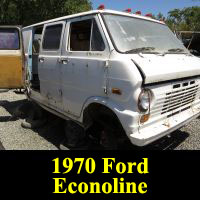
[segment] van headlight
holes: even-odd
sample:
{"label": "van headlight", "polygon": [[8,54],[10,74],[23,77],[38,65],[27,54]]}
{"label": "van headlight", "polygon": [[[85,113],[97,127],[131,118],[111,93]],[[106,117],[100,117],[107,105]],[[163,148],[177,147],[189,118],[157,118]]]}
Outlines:
{"label": "van headlight", "polygon": [[138,103],[138,107],[141,112],[147,112],[150,108],[151,95],[151,91],[148,89],[143,89],[140,94],[139,96]]}

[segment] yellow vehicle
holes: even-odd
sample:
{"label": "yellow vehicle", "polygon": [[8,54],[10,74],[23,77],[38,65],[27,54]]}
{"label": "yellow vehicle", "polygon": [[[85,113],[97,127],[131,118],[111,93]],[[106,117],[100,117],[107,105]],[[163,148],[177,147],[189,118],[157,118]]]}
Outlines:
{"label": "yellow vehicle", "polygon": [[23,50],[22,37],[20,29],[20,27],[14,26],[0,26],[0,89],[8,89],[23,88],[24,84],[24,80],[23,76],[24,72],[24,55]]}

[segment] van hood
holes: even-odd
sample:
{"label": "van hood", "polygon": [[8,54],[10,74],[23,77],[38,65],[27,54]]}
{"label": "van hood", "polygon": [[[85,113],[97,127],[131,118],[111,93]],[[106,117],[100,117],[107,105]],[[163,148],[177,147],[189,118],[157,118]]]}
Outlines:
{"label": "van hood", "polygon": [[193,76],[200,75],[200,58],[191,55],[179,54],[168,54],[164,55],[148,54],[131,54],[133,55],[128,55],[132,61],[136,64],[142,74],[144,78],[144,83],[147,84],[159,82],[176,79]]}

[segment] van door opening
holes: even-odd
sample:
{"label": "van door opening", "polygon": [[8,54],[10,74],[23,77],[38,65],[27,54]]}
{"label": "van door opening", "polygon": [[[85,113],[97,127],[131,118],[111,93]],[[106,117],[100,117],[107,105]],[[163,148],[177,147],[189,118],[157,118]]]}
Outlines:
{"label": "van door opening", "polygon": [[38,62],[40,50],[41,43],[41,39],[43,30],[43,26],[39,26],[41,27],[36,27],[34,31],[32,45],[32,71],[31,84],[31,88],[35,90],[40,91],[40,82],[38,72]]}
{"label": "van door opening", "polygon": [[20,29],[19,27],[9,26],[0,26],[0,88],[3,89],[19,89],[23,88],[24,84],[24,80],[23,76],[24,68],[23,61],[24,59],[23,54],[22,43],[22,39]]}

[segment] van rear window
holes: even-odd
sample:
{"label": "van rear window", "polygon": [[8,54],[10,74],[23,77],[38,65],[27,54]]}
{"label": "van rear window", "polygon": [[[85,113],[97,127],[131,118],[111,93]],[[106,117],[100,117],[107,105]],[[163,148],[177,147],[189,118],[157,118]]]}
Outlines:
{"label": "van rear window", "polygon": [[15,28],[0,28],[0,50],[16,50],[20,48],[19,37],[19,31]]}

